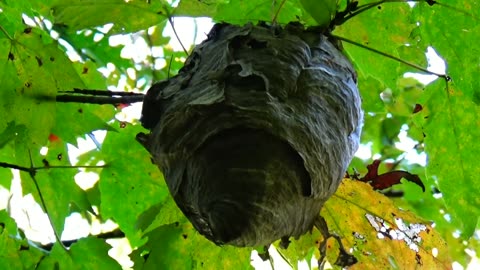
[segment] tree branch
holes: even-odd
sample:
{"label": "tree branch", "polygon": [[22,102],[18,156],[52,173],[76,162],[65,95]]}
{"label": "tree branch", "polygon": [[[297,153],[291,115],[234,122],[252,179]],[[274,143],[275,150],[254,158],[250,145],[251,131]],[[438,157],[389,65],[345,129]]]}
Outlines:
{"label": "tree branch", "polygon": [[108,167],[108,164],[104,165],[80,165],[74,166],[76,165],[67,166],[63,165],[59,166],[49,166],[51,165],[40,167],[25,167],[14,164],[12,164],[4,162],[0,162],[0,167],[14,169],[26,172],[35,175],[37,170],[50,169],[68,169],[89,168],[103,168]]}
{"label": "tree branch", "polygon": [[[101,239],[109,239],[124,238],[125,234],[119,229],[115,229],[115,230],[108,232],[102,233],[95,235],[89,235]],[[77,239],[74,239],[61,241],[62,245],[68,248],[69,247],[73,244],[80,240],[81,238]],[[36,246],[44,250],[51,251],[52,248],[55,243],[49,243],[44,245],[38,244],[36,244]]]}
{"label": "tree branch", "polygon": [[81,89],[76,88],[72,91],[60,91],[56,97],[41,95],[36,96],[37,99],[44,101],[52,101],[68,103],[73,103],[100,104],[109,104],[113,105],[125,103],[127,104],[139,102],[143,102],[144,97],[145,95],[141,93],[137,93],[118,91],[99,90]]}
{"label": "tree branch", "polygon": [[65,95],[60,95],[56,96],[56,101],[66,103],[76,103],[99,104],[110,104],[112,105],[126,103],[131,104],[129,103],[143,102],[143,93],[142,96],[132,96],[116,97],[94,96],[87,96]]}

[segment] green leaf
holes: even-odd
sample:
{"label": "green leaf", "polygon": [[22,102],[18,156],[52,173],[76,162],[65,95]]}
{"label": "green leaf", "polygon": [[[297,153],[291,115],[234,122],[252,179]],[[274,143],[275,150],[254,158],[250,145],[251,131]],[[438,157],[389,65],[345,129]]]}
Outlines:
{"label": "green leaf", "polygon": [[[414,49],[405,49],[405,44],[413,42],[409,38],[409,33],[415,28],[415,24],[407,19],[412,9],[405,3],[387,3],[359,14],[338,27],[334,30],[334,34],[347,38],[368,47],[382,51],[396,57],[401,53],[402,59],[418,64],[425,67],[425,57],[418,58],[418,50],[425,51],[425,48],[418,48],[416,42],[412,45]],[[347,54],[355,64],[356,70],[359,74],[361,79],[370,76],[378,80],[387,87],[391,89],[395,89],[397,84],[397,79],[402,76],[405,71],[418,71],[400,64],[396,61],[380,55],[379,54],[346,42],[342,42]]]}
{"label": "green leaf", "polygon": [[87,270],[94,269],[121,269],[120,265],[112,258],[108,256],[108,252],[111,246],[107,244],[104,240],[98,239],[94,237],[89,237],[81,239],[70,247],[70,251],[72,259],[77,266],[77,269]]}
{"label": "green leaf", "polygon": [[113,218],[119,225],[128,238],[132,246],[137,246],[142,243],[141,234],[135,226],[136,220],[141,214],[152,206],[160,202],[164,201],[168,193],[163,177],[156,166],[151,163],[149,153],[134,139],[136,134],[145,130],[137,125],[126,125],[128,126],[118,131],[120,132],[108,132],[102,147],[102,156],[107,166],[100,174],[101,209],[102,217],[106,219]]}
{"label": "green leaf", "polygon": [[[182,222],[186,221],[186,218],[180,210],[171,196],[168,196],[163,202],[153,206],[143,213],[138,219],[136,227],[143,231],[144,234],[151,232],[151,231],[164,225],[171,224],[177,222]],[[167,188],[165,185],[165,189]]]}
{"label": "green leaf", "polygon": [[[55,108],[55,103],[47,101],[40,102],[41,98],[45,99],[52,98],[58,90],[67,89],[77,87],[82,87],[82,83],[72,66],[70,62],[52,40],[44,37],[45,33],[36,29],[27,28],[22,32],[17,34],[15,40],[2,39],[3,49],[6,53],[1,55],[6,58],[0,60],[4,64],[1,68],[4,72],[0,78],[0,83],[3,87],[2,92],[1,111],[6,117],[0,120],[0,130],[5,129],[5,124],[13,120],[18,125],[24,125],[28,133],[27,139],[24,143],[28,145],[34,144],[38,147],[44,144],[54,124]],[[62,66],[61,70],[57,66]]]}
{"label": "green leaf", "polygon": [[161,22],[166,19],[165,7],[169,5],[163,1],[151,1],[149,2],[137,0],[127,2],[123,0],[72,0],[66,1],[60,0],[56,0],[52,8],[55,19],[55,23],[61,25],[66,25],[70,31],[80,30],[88,28],[102,26],[109,23],[114,23],[111,33],[135,32],[146,29]]}
{"label": "green leaf", "polygon": [[[82,80],[85,86],[89,89],[96,89],[98,90],[107,88],[106,78],[97,70],[102,66],[94,62],[88,60],[84,62],[74,62],[73,65],[78,74]],[[115,58],[112,58],[112,61],[117,64],[120,64],[117,62],[115,62]],[[73,89],[64,89],[66,91]],[[114,48],[112,51],[116,51]]]}
{"label": "green leaf", "polygon": [[42,260],[37,269],[42,270],[58,269],[85,270],[92,270],[99,269],[97,270],[110,269],[121,269],[120,265],[112,258],[108,255],[108,251],[111,247],[102,240],[94,237],[81,238],[76,242],[66,251],[57,244],[55,244],[49,256]]}
{"label": "green leaf", "polygon": [[[174,14],[176,16],[205,17],[212,17],[215,21],[222,22],[226,22],[240,25],[252,22],[257,22],[261,21],[268,22],[272,22],[275,17],[275,23],[284,24],[295,21],[301,21],[308,25],[319,25],[309,14],[305,7],[300,4],[300,0],[276,1],[263,0],[261,1],[221,0],[209,0],[205,1],[187,0],[182,0],[175,9]],[[336,3],[333,3],[333,13],[336,8]],[[334,0],[325,0],[331,4]],[[319,4],[314,4],[316,10]],[[316,11],[322,11],[321,8]],[[307,4],[311,4],[309,0]]]}
{"label": "green leaf", "polygon": [[218,4],[225,4],[229,2],[226,0],[208,0],[204,1],[190,0],[181,0],[175,10],[173,14],[176,16],[181,16],[202,17],[204,16],[209,17],[213,17],[216,13],[216,9]]}
{"label": "green leaf", "polygon": [[[59,137],[65,141],[77,146],[77,138],[96,130],[108,130],[112,131],[116,130],[107,123],[114,118],[116,111],[112,105],[97,105],[77,103],[56,103],[56,114],[55,125],[52,129],[51,133]],[[107,86],[104,77],[99,73],[95,64],[91,62],[80,63],[76,62],[73,65],[78,75],[88,89],[105,89]],[[66,95],[72,88],[64,89]],[[71,121],[72,117],[76,121]]]}
{"label": "green leaf", "polygon": [[[2,11],[0,14],[0,24],[2,28],[0,32],[0,39],[6,38],[13,39],[14,35],[19,29],[23,29],[25,26],[22,21],[22,14],[23,10],[16,9],[10,5],[13,3],[6,3],[2,1],[0,4],[0,8]],[[11,1],[15,3],[18,2],[25,2],[23,1]],[[2,55],[2,58],[6,55]],[[3,60],[2,63],[6,63]]]}
{"label": "green leaf", "polygon": [[[15,39],[2,39],[4,47],[9,45],[8,53],[3,65],[5,72],[1,78],[0,83],[7,87],[2,92],[2,114],[8,116],[0,121],[0,127],[3,121],[9,122],[14,121],[16,125],[24,126],[24,128],[15,132],[15,152],[16,162],[22,166],[30,167],[30,156],[33,152],[33,160],[36,165],[42,164],[42,157],[35,155],[41,146],[45,145],[54,123],[56,109],[54,101],[47,100],[53,98],[58,90],[69,89],[83,86],[82,82],[70,62],[58,47],[56,42],[52,40],[41,30],[28,27],[15,34]],[[73,202],[85,207],[80,190],[73,181],[74,172],[70,174],[58,171],[50,171],[42,170],[35,175],[42,193],[46,199],[47,208],[55,209],[49,213],[53,221],[55,230],[60,233],[63,229],[64,221],[69,212],[69,203]],[[28,173],[21,173],[24,193],[32,193],[37,202],[41,202],[33,181]],[[60,164],[69,165],[65,146],[50,146],[63,153],[64,159]],[[59,190],[70,190],[71,194],[57,192]],[[62,66],[60,70],[57,65]]]}
{"label": "green leaf", "polygon": [[[11,185],[13,178],[13,176],[12,169],[8,168],[1,168],[0,166],[0,186],[6,188],[4,189],[10,190]],[[0,161],[4,162],[6,161],[10,161],[12,156],[14,156],[14,151],[12,147],[12,145],[7,145],[1,149],[0,154]]]}
{"label": "green leaf", "polygon": [[[80,210],[90,210],[91,206],[84,191],[75,183],[74,177],[78,170],[74,168],[49,168],[38,170],[35,176],[35,178],[47,208],[49,216],[53,223],[55,231],[60,235],[63,230],[65,219],[71,212],[71,204],[75,204]],[[39,156],[34,156],[34,164],[40,168],[41,164],[49,166],[71,166],[68,156],[66,144],[60,141],[56,141],[48,145],[48,153],[45,157]],[[22,186],[24,194],[31,193],[37,202],[41,202],[35,183],[28,174],[22,174]],[[69,191],[67,192],[57,192],[59,191]],[[41,207],[45,210],[44,206]]]}
{"label": "green leaf", "polygon": [[337,10],[337,0],[300,0],[300,4],[301,3],[305,11],[311,15],[320,26],[328,26],[335,15]]}
{"label": "green leaf", "polygon": [[0,269],[33,269],[46,254],[35,248],[29,246],[28,242],[25,240],[17,237],[18,233],[15,221],[8,214],[5,210],[0,210]]}
{"label": "green leaf", "polygon": [[[110,105],[102,105],[104,106],[76,103],[73,104],[69,103],[59,103],[57,106],[57,111],[55,125],[51,132],[65,141],[74,145],[77,145],[77,138],[93,131],[98,130],[103,130],[114,131],[116,130],[105,121],[110,120],[114,117],[114,108]],[[71,121],[72,117],[76,121]]]}
{"label": "green leaf", "polygon": [[[136,251],[132,255],[135,261],[135,269],[195,269],[199,268],[212,269],[251,269],[250,262],[250,248],[237,248],[229,246],[218,247],[206,239],[193,229],[191,223],[182,223],[178,222],[176,223],[162,226],[147,234],[148,238],[147,244]],[[148,254],[148,258],[142,256],[142,254]]]}
{"label": "green leaf", "polygon": [[13,140],[18,132],[25,132],[25,126],[21,125],[16,125],[15,122],[12,121],[8,123],[5,129],[0,135],[0,149],[4,147],[9,141]]}
{"label": "green leaf", "polygon": [[285,24],[292,21],[298,21],[298,18],[303,16],[303,12],[297,0],[291,1],[285,1],[284,5],[280,7],[280,1],[275,1],[272,8],[272,1],[268,0],[252,1],[232,0],[227,3],[218,5],[217,8],[216,13],[213,17],[214,20],[232,23],[241,25],[250,22],[258,22],[260,21],[271,22],[277,13],[278,11],[278,15],[275,21],[281,24]]}
{"label": "green leaf", "polygon": [[380,97],[381,92],[385,89],[385,86],[378,80],[373,77],[369,76],[365,77],[363,74],[359,74],[359,83],[358,87],[362,97],[362,107],[364,111],[379,114],[385,114],[386,109],[383,102]]}
{"label": "green leaf", "polygon": [[[298,261],[306,260],[304,261],[310,262],[315,253],[318,258],[318,251],[319,239],[321,239],[321,235],[319,231],[313,228],[311,231],[302,236],[298,239],[290,239],[290,243],[287,249],[277,248],[277,251],[285,258],[286,258],[290,265],[292,265],[297,269],[299,269],[294,266],[298,266]],[[275,244],[278,246],[278,243]]]}
{"label": "green leaf", "polygon": [[440,82],[435,87],[428,90],[433,92],[426,104],[428,111],[428,119],[425,129],[426,139],[425,137],[426,148],[429,158],[427,169],[428,176],[437,180],[445,201],[447,205],[457,218],[463,222],[463,236],[468,237],[472,235],[477,225],[477,220],[480,215],[480,202],[476,195],[480,192],[478,176],[480,172],[476,157],[480,150],[478,139],[480,135],[478,117],[480,109],[473,101],[465,97],[463,92],[453,84],[447,89],[443,88],[444,83]]}
{"label": "green leaf", "polygon": [[[90,31],[83,31],[79,33],[68,31],[68,28],[57,26],[55,26],[55,30],[59,33],[60,37],[69,43],[74,48],[78,48],[77,53],[84,59],[88,59],[95,62],[95,66],[91,61],[86,63],[80,72],[80,74],[97,73],[101,76],[101,74],[95,70],[99,67],[105,67],[108,63],[112,63],[119,69],[123,71],[132,66],[132,60],[123,58],[121,56],[121,52],[124,46],[118,46],[114,47],[109,45],[109,36],[105,36],[105,34],[98,32],[97,33]],[[96,35],[98,34],[103,36],[100,40],[96,40]],[[96,88],[92,86],[88,86],[97,89],[102,89],[100,88]]]}
{"label": "green leaf", "polygon": [[[480,212],[480,202],[476,195],[480,190],[478,177],[480,170],[476,160],[476,153],[480,153],[480,145],[478,141],[480,134],[478,116],[480,112],[478,96],[480,85],[478,78],[478,61],[472,56],[480,54],[480,50],[474,43],[480,39],[480,28],[477,23],[480,16],[480,3],[469,1],[456,1],[454,5],[457,10],[445,6],[435,5],[431,8],[425,4],[420,4],[415,7],[415,14],[420,23],[416,33],[423,43],[430,45],[446,60],[448,67],[447,73],[451,76],[453,82],[445,90],[444,83],[438,83],[429,89],[428,109],[425,144],[429,159],[427,170],[429,177],[434,177],[438,182],[446,203],[458,219],[462,220],[463,224],[462,234],[465,238],[472,235],[475,229]],[[441,18],[449,18],[448,21]]]}

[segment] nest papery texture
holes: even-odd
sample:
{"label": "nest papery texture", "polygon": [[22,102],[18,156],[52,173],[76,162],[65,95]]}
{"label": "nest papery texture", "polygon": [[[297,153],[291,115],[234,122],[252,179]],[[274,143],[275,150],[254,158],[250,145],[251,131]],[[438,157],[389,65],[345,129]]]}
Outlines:
{"label": "nest papery texture", "polygon": [[337,48],[318,32],[295,25],[289,25],[284,28],[247,25],[242,27],[218,23],[210,33],[208,39],[196,47],[177,76],[152,86],[145,97],[141,123],[152,132],[144,144],[165,176],[169,188],[177,204],[199,232],[218,244],[230,244],[240,246],[252,246],[268,244],[282,237],[299,236],[311,229],[323,203],[335,192],[358,146],[363,116],[353,67]]}

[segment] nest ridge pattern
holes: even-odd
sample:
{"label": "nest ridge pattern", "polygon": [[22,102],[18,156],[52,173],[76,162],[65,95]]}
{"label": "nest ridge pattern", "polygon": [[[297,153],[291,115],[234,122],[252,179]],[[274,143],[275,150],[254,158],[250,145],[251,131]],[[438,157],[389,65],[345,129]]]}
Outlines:
{"label": "nest ridge pattern", "polygon": [[141,124],[152,131],[142,142],[152,155],[154,161],[163,172],[170,191],[177,204],[198,231],[214,243],[241,246],[265,245],[284,237],[297,237],[310,230],[324,203],[336,190],[358,146],[363,118],[360,98],[356,84],[356,74],[351,64],[335,45],[319,32],[293,24],[282,27],[249,24],[244,26],[217,24],[210,32],[207,40],[196,46],[177,76],[153,85],[145,97]]}

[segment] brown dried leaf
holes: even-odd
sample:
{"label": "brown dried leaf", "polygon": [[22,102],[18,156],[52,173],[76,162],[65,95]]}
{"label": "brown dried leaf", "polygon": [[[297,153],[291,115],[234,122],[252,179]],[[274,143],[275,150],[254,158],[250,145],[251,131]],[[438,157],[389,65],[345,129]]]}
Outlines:
{"label": "brown dried leaf", "polygon": [[380,160],[374,160],[372,164],[367,165],[368,172],[365,176],[359,179],[360,181],[369,183],[373,188],[377,190],[381,190],[389,188],[396,184],[400,184],[402,178],[406,179],[406,180],[414,183],[421,187],[425,193],[425,187],[418,175],[412,174],[406,171],[397,170],[384,173],[379,175],[378,172],[378,168],[381,162]]}

